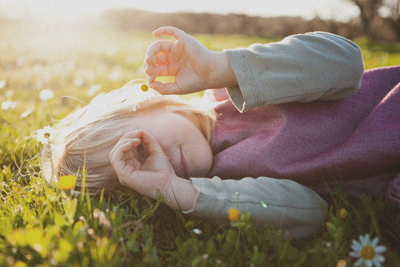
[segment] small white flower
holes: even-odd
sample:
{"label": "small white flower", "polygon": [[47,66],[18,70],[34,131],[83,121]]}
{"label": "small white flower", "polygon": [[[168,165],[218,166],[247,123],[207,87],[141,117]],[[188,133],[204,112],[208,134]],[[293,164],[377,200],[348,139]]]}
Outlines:
{"label": "small white flower", "polygon": [[44,128],[37,131],[37,137],[36,135],[37,140],[43,144],[48,144],[48,142],[52,140],[54,138],[55,132],[53,128],[49,126],[45,126]]}
{"label": "small white flower", "polygon": [[102,87],[102,85],[98,84],[99,85],[95,85],[91,86],[87,93],[87,96],[90,97],[91,97],[97,94],[97,93]]}
{"label": "small white flower", "polygon": [[43,89],[42,91],[41,89],[40,95],[40,99],[43,101],[47,101],[53,98],[54,96],[54,94],[52,90],[50,89]]}
{"label": "small white flower", "polygon": [[33,108],[29,108],[27,111],[23,112],[20,116],[21,119],[24,118],[28,117],[34,110]]}
{"label": "small white flower", "polygon": [[381,267],[385,259],[382,255],[386,250],[386,246],[377,246],[379,239],[377,237],[371,241],[369,234],[364,235],[359,237],[360,242],[353,240],[353,244],[351,248],[354,250],[348,254],[352,257],[361,258],[353,266],[358,266],[363,265],[369,267],[377,266],[375,267]]}
{"label": "small white flower", "polygon": [[73,81],[73,85],[76,87],[82,87],[84,84],[84,80],[82,78],[78,78]]}
{"label": "small white flower", "polygon": [[6,82],[3,78],[3,80],[0,80],[0,89],[4,88],[6,86]]}
{"label": "small white flower", "polygon": [[193,229],[193,232],[198,235],[199,235],[203,232],[201,230],[197,229]]}
{"label": "small white flower", "polygon": [[5,96],[7,99],[11,99],[14,94],[14,91],[11,89],[10,89],[5,92]]}
{"label": "small white flower", "polygon": [[8,100],[4,101],[1,105],[1,109],[4,110],[12,110],[16,108],[17,104],[17,102],[15,101]]}

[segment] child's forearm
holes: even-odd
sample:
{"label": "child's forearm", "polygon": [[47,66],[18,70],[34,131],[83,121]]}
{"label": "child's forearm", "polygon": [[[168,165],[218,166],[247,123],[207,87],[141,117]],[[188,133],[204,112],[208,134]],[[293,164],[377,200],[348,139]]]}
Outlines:
{"label": "child's forearm", "polygon": [[317,194],[307,187],[290,180],[261,177],[256,179],[250,178],[244,178],[240,180],[221,180],[218,176],[211,179],[205,178],[191,178],[193,185],[198,192],[195,202],[195,206],[188,213],[198,217],[212,219],[224,223],[228,221],[228,210],[233,207],[237,207],[240,212],[245,212],[250,213],[250,218],[257,228],[262,228],[266,224],[282,230],[284,237],[289,237],[301,238],[310,236],[316,231],[320,230],[324,225],[326,218],[327,203]]}
{"label": "child's forearm", "polygon": [[183,211],[187,211],[192,210],[194,206],[194,202],[198,193],[192,184],[192,181],[175,176],[171,179],[171,183],[163,190],[163,202],[168,206],[173,209]]}

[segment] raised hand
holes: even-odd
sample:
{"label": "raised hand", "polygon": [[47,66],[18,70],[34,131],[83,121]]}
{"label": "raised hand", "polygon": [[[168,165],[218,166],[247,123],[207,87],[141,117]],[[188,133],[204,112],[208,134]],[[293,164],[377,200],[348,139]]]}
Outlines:
{"label": "raised hand", "polygon": [[[158,29],[153,32],[154,36],[159,37],[165,35],[173,36],[177,41],[160,40],[156,41],[148,48],[143,66],[147,75],[149,86],[163,94],[183,94],[192,93],[211,88],[216,88],[232,86],[238,84],[236,78],[229,64],[226,54],[223,52],[212,52],[191,36],[179,29],[171,26],[166,26]],[[175,76],[175,82],[163,83],[155,80],[159,76]]]}
{"label": "raised hand", "polygon": [[190,181],[180,178],[176,175],[172,166],[156,139],[143,131],[134,131],[126,134],[122,137],[111,151],[109,155],[111,163],[116,173],[121,184],[130,188],[145,196],[156,199],[159,192],[164,197],[165,203],[172,208],[189,210],[193,205],[193,199],[197,192],[193,187]]}

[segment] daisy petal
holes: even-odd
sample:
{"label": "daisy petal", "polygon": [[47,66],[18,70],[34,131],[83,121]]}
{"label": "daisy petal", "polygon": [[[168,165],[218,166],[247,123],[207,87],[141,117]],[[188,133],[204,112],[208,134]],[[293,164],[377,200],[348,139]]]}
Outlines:
{"label": "daisy petal", "polygon": [[354,240],[353,239],[353,244],[351,248],[355,251],[356,251],[360,252],[363,246],[358,242]]}
{"label": "daisy petal", "polygon": [[359,238],[361,245],[364,246],[366,245],[366,237],[365,237],[361,235]]}
{"label": "daisy petal", "polygon": [[375,247],[375,252],[381,254],[385,252],[386,252],[386,247],[381,245],[382,246],[379,246]]}
{"label": "daisy petal", "polygon": [[379,238],[378,237],[374,238],[371,242],[371,246],[373,247],[377,247],[376,246],[379,242]]}
{"label": "daisy petal", "polygon": [[382,267],[381,263],[378,261],[377,262],[375,258],[373,261],[373,263],[375,266],[376,267]]}
{"label": "daisy petal", "polygon": [[370,260],[366,260],[364,263],[365,266],[368,267],[373,267],[373,262]]}
{"label": "daisy petal", "polygon": [[384,262],[385,261],[385,257],[381,255],[376,255],[373,261],[374,261],[375,265],[376,263],[380,263],[379,264]]}
{"label": "daisy petal", "polygon": [[364,262],[364,258],[360,258],[354,265],[355,266],[359,266],[363,264]]}
{"label": "daisy petal", "polygon": [[354,252],[350,252],[349,254],[351,257],[355,257],[356,258],[361,257],[361,253],[358,251],[352,251]]}
{"label": "daisy petal", "polygon": [[370,243],[370,236],[371,235],[367,234],[366,233],[364,241],[366,243],[362,245],[364,246],[371,244]]}

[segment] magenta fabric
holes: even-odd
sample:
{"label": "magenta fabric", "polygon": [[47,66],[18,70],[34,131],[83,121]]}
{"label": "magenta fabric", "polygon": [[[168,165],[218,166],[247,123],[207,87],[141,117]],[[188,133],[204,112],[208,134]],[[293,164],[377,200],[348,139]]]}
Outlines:
{"label": "magenta fabric", "polygon": [[212,90],[217,101],[216,110],[219,115],[213,130],[211,144],[214,156],[214,164],[207,177],[217,176],[223,179],[240,179],[244,177],[258,177],[263,176],[280,179],[289,179],[310,187],[324,198],[341,185],[350,196],[371,195],[381,192],[386,192],[386,198],[395,203],[400,203],[400,66],[368,70],[363,75],[361,87],[353,96],[337,101],[316,101],[308,103],[292,103],[273,105],[248,111],[242,114],[238,112],[227,97],[224,89]]}

